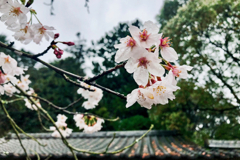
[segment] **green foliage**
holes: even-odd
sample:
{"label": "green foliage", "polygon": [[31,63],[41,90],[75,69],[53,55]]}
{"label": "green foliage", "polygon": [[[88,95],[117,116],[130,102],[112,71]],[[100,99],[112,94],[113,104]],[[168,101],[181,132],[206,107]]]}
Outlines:
{"label": "green foliage", "polygon": [[[235,0],[201,0],[199,1],[189,0],[188,3],[175,0],[166,0],[163,9],[157,17],[159,22],[162,23],[161,30],[164,36],[172,38],[172,45],[179,55],[179,65],[186,64],[195,67],[191,72],[191,78],[186,81],[181,81],[177,83],[182,89],[176,92],[176,99],[165,106],[154,107],[149,113],[150,117],[157,125],[160,129],[179,129],[184,135],[189,136],[197,143],[202,144],[207,138],[226,139],[239,139],[239,117],[236,113],[238,112],[240,93],[239,89],[238,72],[240,66],[239,59],[236,53],[240,52],[239,34],[240,14],[240,2]],[[231,110],[227,108],[237,108]],[[227,132],[231,128],[231,133]]]}
{"label": "green foliage", "polygon": [[121,122],[115,122],[114,126],[114,130],[121,130],[119,131],[126,130],[143,130],[147,128],[151,125],[151,122],[149,118],[148,117],[144,117],[140,115],[134,115],[136,116],[132,116],[132,117],[121,120],[119,121]]}

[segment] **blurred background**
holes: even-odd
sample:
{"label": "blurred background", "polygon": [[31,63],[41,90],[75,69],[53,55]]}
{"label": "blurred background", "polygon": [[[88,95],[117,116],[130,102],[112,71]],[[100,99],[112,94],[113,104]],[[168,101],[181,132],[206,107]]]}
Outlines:
{"label": "blurred background", "polygon": [[[104,97],[97,108],[90,111],[104,117],[112,118],[121,117],[118,122],[105,122],[103,130],[144,130],[149,128],[150,124],[155,124],[155,129],[168,130],[179,130],[184,136],[201,145],[207,139],[240,139],[240,118],[239,114],[240,100],[240,27],[240,2],[236,0],[200,0],[196,1],[192,0],[133,0],[129,1],[125,0],[81,1],[55,1],[46,0],[36,2],[31,6],[38,12],[38,17],[43,24],[55,27],[56,33],[60,33],[59,41],[74,41],[76,45],[71,47],[58,46],[65,50],[64,55],[61,60],[57,59],[51,50],[41,58],[46,61],[66,70],[82,76],[92,76],[117,65],[114,61],[116,51],[114,45],[119,43],[119,39],[129,35],[128,28],[129,23],[141,27],[145,21],[150,20],[159,25],[161,33],[166,37],[171,37],[172,46],[177,52],[179,56],[178,64],[182,65],[186,64],[194,67],[188,80],[179,79],[178,84],[181,89],[175,92],[176,99],[165,105],[153,106],[150,111],[136,104],[126,110],[126,102],[118,97],[104,92]],[[10,55],[18,60],[19,65],[28,67],[27,74],[30,74],[31,85],[37,94],[60,106],[65,106],[81,97],[77,93],[77,87],[66,82],[61,76],[36,62],[13,54],[7,50],[0,48],[0,51]],[[37,118],[37,113],[26,108],[23,101],[7,105],[10,114],[17,123],[27,132],[44,132]],[[123,68],[97,80],[96,83],[126,95],[138,87],[130,74]],[[32,44],[25,46],[16,41],[14,47],[34,54],[42,52],[50,43],[45,41],[40,45]],[[1,22],[0,41],[7,43],[14,41],[11,31],[7,31]],[[0,109],[0,134],[2,135],[10,131],[6,118]],[[54,117],[61,112],[51,108],[46,104],[41,104]],[[68,115],[68,127],[78,131],[73,120],[72,115]],[[68,110],[86,112],[80,102]],[[43,125],[50,126],[49,122],[45,120]]]}

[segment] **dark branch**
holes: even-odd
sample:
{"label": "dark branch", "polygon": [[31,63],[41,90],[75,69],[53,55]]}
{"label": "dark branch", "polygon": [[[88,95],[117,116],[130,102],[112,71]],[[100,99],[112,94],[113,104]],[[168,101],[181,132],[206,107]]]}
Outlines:
{"label": "dark branch", "polygon": [[118,69],[119,68],[123,67],[126,63],[127,62],[120,64],[112,68],[97,75],[84,81],[84,82],[89,83],[87,82],[92,82],[103,76],[108,74]]}

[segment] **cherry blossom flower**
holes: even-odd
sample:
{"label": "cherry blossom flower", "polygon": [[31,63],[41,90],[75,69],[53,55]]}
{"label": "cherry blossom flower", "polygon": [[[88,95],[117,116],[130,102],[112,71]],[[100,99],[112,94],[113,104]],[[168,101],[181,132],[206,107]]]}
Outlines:
{"label": "cherry blossom flower", "polygon": [[15,77],[10,75],[5,75],[5,79],[6,77],[5,81],[6,79],[5,83],[10,82],[14,85],[18,84],[19,80]]}
{"label": "cherry blossom flower", "polygon": [[[138,85],[141,85],[145,86],[148,82],[149,73],[154,75],[157,76],[161,76],[163,75],[165,71],[161,64],[160,65],[161,60],[157,58],[155,53],[148,52],[147,50],[143,48],[139,48],[138,50],[138,54],[134,55],[134,58],[129,59],[125,66],[126,70],[130,73],[134,73],[133,75],[134,79]],[[157,48],[155,52],[159,52],[157,50]]]}
{"label": "cherry blossom flower", "polygon": [[60,114],[58,114],[57,119],[57,121],[61,122],[65,122],[67,119],[68,118],[64,115]]}
{"label": "cherry blossom flower", "polygon": [[86,101],[81,105],[86,109],[92,109],[96,107],[97,104],[98,106],[98,103],[90,101],[90,100]]}
{"label": "cherry blossom flower", "polygon": [[[41,106],[39,99],[37,99],[33,97],[29,98],[34,102],[37,104],[35,105],[36,104],[31,104],[33,103],[26,98],[24,99],[25,103],[25,106],[30,109],[33,110],[39,110],[37,109],[42,107]],[[27,92],[28,95],[36,95],[36,94],[32,88],[29,88],[29,90]]]}
{"label": "cherry blossom flower", "polygon": [[168,61],[173,62],[177,60],[178,58],[178,56],[175,50],[171,47],[170,46],[168,37],[164,37],[166,38],[162,38],[161,37],[159,46],[161,50],[161,54],[164,59]]}
{"label": "cherry blossom flower", "polygon": [[150,21],[148,21],[144,23],[143,31],[142,31],[138,28],[134,26],[130,26],[129,29],[129,30],[131,34],[134,39],[135,40],[139,42],[141,46],[145,48],[149,48],[153,45],[160,42],[158,42],[161,36],[161,34],[158,34],[159,30],[159,27],[157,25]]}
{"label": "cherry blossom flower", "polygon": [[15,71],[14,69],[12,74],[18,76],[22,75],[23,73],[24,75],[24,71],[28,70],[26,69],[24,69],[20,67],[16,67],[18,68],[15,68]]}
{"label": "cherry blossom flower", "polygon": [[14,71],[17,67],[17,61],[14,59],[10,57],[12,56],[6,55],[2,52],[1,51],[0,60],[0,65],[2,68],[2,69],[6,75],[7,74],[14,75],[14,72],[16,71]]}
{"label": "cherry blossom flower", "polygon": [[188,75],[187,71],[191,71],[193,67],[185,65],[181,66],[172,66],[172,69],[171,67],[174,76],[185,79],[189,76]]}
{"label": "cherry blossom flower", "polygon": [[3,88],[4,86],[4,93],[9,96],[11,97],[13,94],[13,93],[17,92],[17,89],[13,86],[11,85],[13,84],[11,84],[7,83],[9,84],[4,84]]}
{"label": "cherry blossom flower", "polygon": [[115,48],[118,48],[118,52],[117,50],[115,57],[115,62],[119,63],[123,61],[128,60],[133,54],[137,54],[137,50],[136,49],[140,46],[137,43],[132,37],[128,36],[127,37],[120,39],[121,44],[114,45]]}
{"label": "cherry blossom flower", "polygon": [[142,108],[143,107],[144,107],[148,109],[151,109],[152,105],[153,105],[154,101],[155,98],[152,90],[147,87],[148,88],[142,88],[134,89],[131,93],[127,95],[127,101],[126,108],[130,107],[131,106],[136,102],[138,102]]}
{"label": "cherry blossom flower", "polygon": [[32,82],[29,80],[29,76],[31,75],[24,75],[26,76],[21,75],[21,78],[20,78],[22,82],[26,83],[28,85]]}
{"label": "cherry blossom flower", "polygon": [[37,104],[37,107],[34,103],[33,105],[32,102],[31,102],[26,98],[25,100],[24,98],[25,104],[25,106],[30,109],[33,110],[38,110],[38,108],[41,108],[41,104],[40,104],[39,100],[35,100],[34,98],[30,98]]}
{"label": "cherry blossom flower", "polygon": [[[27,18],[26,14],[28,13],[30,9],[26,7],[17,1],[15,0],[8,0],[6,4],[1,5],[0,12],[4,14],[1,17],[1,21],[6,22],[4,23],[8,26],[11,26],[12,24],[16,24],[17,20],[20,24],[24,24],[27,23]],[[4,0],[3,3],[5,2]]]}
{"label": "cherry blossom flower", "polygon": [[95,108],[96,104],[97,106],[99,102],[102,98],[103,96],[103,91],[100,89],[96,87],[88,85],[88,84],[81,82],[79,83],[86,88],[88,88],[92,90],[96,90],[94,91],[92,91],[86,90],[82,88],[78,89],[77,92],[78,94],[82,94],[82,96],[86,99],[88,100],[82,104],[84,105],[81,105],[86,109],[90,109]]}
{"label": "cherry blossom flower", "polygon": [[176,98],[175,97],[173,93],[175,91],[178,89],[181,89],[177,86],[173,84],[175,84],[175,79],[171,72],[169,72],[169,74],[165,77],[163,77],[161,81],[158,81],[151,86],[149,88],[153,90],[154,95],[155,99],[154,100],[154,104],[163,104],[163,105],[168,103],[168,99],[172,100]]}
{"label": "cherry blossom flower", "polygon": [[[72,129],[69,128],[63,129],[60,128],[59,130],[63,136],[63,137],[67,137],[70,136],[71,132],[72,134]],[[52,133],[52,137],[61,138],[61,135],[60,134],[55,127],[50,127],[50,131],[51,130],[55,131]]]}
{"label": "cherry blossom flower", "polygon": [[[78,94],[81,94],[86,100],[88,97],[89,91],[83,88],[79,88],[77,91]],[[80,82],[80,85],[86,88],[90,88],[90,85],[87,84],[83,82]]]}
{"label": "cherry blossom flower", "polygon": [[[64,115],[58,114],[57,118],[57,122],[55,122],[55,124],[63,136],[63,137],[67,137],[70,136],[71,132],[72,134],[72,129],[68,128],[67,129],[67,124],[65,122],[67,119],[68,118]],[[53,137],[57,137],[60,138],[61,136],[59,132],[57,131],[56,127],[52,126],[51,125],[50,130],[55,131],[52,134]]]}
{"label": "cherry blossom flower", "polygon": [[44,25],[37,23],[39,24],[35,24],[31,25],[31,28],[33,32],[34,36],[33,40],[36,44],[40,44],[41,41],[44,36],[46,40],[49,41],[49,37],[54,38],[54,32],[53,34],[52,30],[56,30],[52,27],[50,27],[45,25],[43,26]]}
{"label": "cherry blossom flower", "polygon": [[96,124],[95,124],[92,126],[85,125],[84,128],[83,132],[91,134],[100,130],[101,130],[102,126],[102,123],[104,123],[104,120],[99,118],[97,118],[97,120]]}
{"label": "cherry blossom flower", "polygon": [[17,85],[17,86],[23,90],[23,91],[27,91],[29,89],[29,85],[23,81],[19,81]]}
{"label": "cherry blossom flower", "polygon": [[102,126],[102,123],[104,123],[104,120],[96,117],[94,116],[85,115],[85,116],[81,114],[76,114],[75,116],[74,114],[74,119],[76,123],[76,126],[80,128],[78,129],[84,129],[83,132],[92,134],[90,133],[96,132],[100,130],[101,130]]}
{"label": "cherry blossom flower", "polygon": [[31,28],[27,22],[25,25],[18,26],[16,29],[13,29],[14,33],[15,32],[13,36],[14,38],[24,44],[29,44],[33,39],[33,32]]}
{"label": "cherry blossom flower", "polygon": [[74,118],[73,119],[75,120],[77,128],[78,127],[80,128],[78,129],[83,129],[85,124],[83,117],[83,114],[78,114],[74,115]]}

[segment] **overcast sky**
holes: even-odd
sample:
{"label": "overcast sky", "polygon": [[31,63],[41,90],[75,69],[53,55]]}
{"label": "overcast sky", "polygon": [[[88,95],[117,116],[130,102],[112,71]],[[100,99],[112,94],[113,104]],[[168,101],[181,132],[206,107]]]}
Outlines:
{"label": "overcast sky", "polygon": [[[60,37],[59,40],[66,41],[72,41],[76,40],[76,33],[81,31],[81,38],[87,39],[87,44],[90,45],[91,39],[95,41],[100,39],[107,32],[113,29],[113,27],[117,26],[119,22],[131,22],[139,18],[142,22],[150,20],[156,23],[155,17],[159,12],[163,5],[164,0],[89,0],[89,7],[90,13],[87,12],[87,8],[85,6],[85,0],[54,0],[54,16],[50,16],[50,7],[43,3],[50,3],[50,0],[35,0],[34,4],[31,7],[37,11],[37,15],[41,22],[45,25],[54,26],[56,33],[60,33]],[[23,48],[34,53],[38,53],[44,51],[49,44],[45,39],[41,44],[42,45],[37,45],[32,42],[28,45],[24,45],[19,42],[15,41],[15,47],[18,49]],[[6,34],[9,41],[14,41],[12,32],[7,30],[5,25],[2,23],[0,23],[0,34]],[[43,56],[42,59],[49,62],[56,59],[52,51],[49,51],[48,55]],[[68,56],[65,53],[63,57]],[[59,45],[63,48],[66,47]]]}

